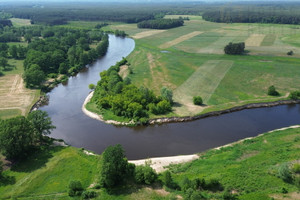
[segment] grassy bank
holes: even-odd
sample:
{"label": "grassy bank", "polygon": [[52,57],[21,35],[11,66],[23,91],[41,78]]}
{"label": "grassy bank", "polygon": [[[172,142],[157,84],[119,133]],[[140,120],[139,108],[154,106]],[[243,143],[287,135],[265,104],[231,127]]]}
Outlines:
{"label": "grassy bank", "polygon": [[[286,182],[277,176],[279,169],[285,163],[292,167],[294,163],[299,163],[300,143],[300,128],[277,131],[265,134],[256,138],[246,140],[243,142],[216,150],[210,150],[206,152],[200,153],[200,158],[190,163],[168,166],[174,180],[179,186],[182,186],[182,182],[186,177],[192,180],[196,178],[203,178],[206,180],[210,180],[214,179],[219,181],[223,187],[223,191],[210,192],[203,192],[208,197],[220,199],[224,190],[232,191],[239,195],[239,199],[273,199],[282,199],[284,196],[294,198],[297,194],[298,188],[291,182]],[[73,199],[68,196],[68,186],[70,181],[75,180],[80,180],[84,188],[88,188],[91,184],[95,185],[99,177],[99,156],[85,154],[83,150],[71,147],[49,147],[42,151],[38,151],[32,156],[28,157],[26,161],[15,163],[9,168],[4,171],[4,178],[1,179],[0,192],[0,199],[8,199],[12,197],[19,199]],[[185,198],[184,192],[161,188],[159,185],[153,186],[145,186],[128,183],[128,185],[118,187],[109,192],[104,189],[91,189],[98,193],[97,199],[167,199],[171,198],[176,199],[177,194]],[[282,194],[283,188],[287,189],[287,194]]]}

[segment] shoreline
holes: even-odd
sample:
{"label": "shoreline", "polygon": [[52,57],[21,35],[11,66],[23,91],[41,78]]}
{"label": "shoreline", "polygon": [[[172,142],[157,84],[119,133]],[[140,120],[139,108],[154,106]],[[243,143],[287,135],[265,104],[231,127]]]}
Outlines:
{"label": "shoreline", "polygon": [[162,157],[156,157],[144,159],[136,160],[129,160],[128,162],[137,165],[135,166],[141,165],[145,165],[145,163],[150,163],[150,167],[152,168],[158,173],[168,170],[165,168],[171,164],[180,164],[190,162],[196,160],[200,158],[199,154],[204,153],[211,150],[219,150],[223,148],[230,147],[236,144],[242,143],[246,140],[248,140],[260,137],[266,134],[267,133],[272,133],[289,129],[293,129],[300,128],[300,125],[292,125],[294,126],[285,127],[269,131],[269,132],[259,134],[259,135],[252,137],[245,138],[231,143],[220,146],[206,150],[197,154],[185,155],[174,156]]}
{"label": "shoreline", "polygon": [[[148,122],[149,125],[167,123],[184,122],[193,121],[209,117],[218,116],[224,114],[240,111],[247,109],[261,108],[268,107],[273,107],[281,105],[283,105],[300,104],[300,99],[296,100],[281,100],[270,102],[253,103],[247,104],[241,106],[237,106],[227,109],[218,111],[214,111],[194,116],[176,117],[166,117],[153,119],[149,119]],[[131,125],[131,126],[135,124],[136,123],[117,122],[119,121],[111,120],[104,120],[102,116],[86,109],[86,105],[90,100],[95,92],[93,91],[92,90],[86,98],[82,106],[82,111],[88,116],[92,118],[109,124],[127,126]]]}

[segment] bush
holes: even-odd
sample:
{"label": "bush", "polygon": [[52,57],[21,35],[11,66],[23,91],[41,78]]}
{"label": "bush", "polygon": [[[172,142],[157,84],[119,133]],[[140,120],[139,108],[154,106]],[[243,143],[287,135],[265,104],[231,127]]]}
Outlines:
{"label": "bush", "polygon": [[95,85],[93,84],[89,84],[89,86],[88,86],[90,90],[94,90],[95,89]]}
{"label": "bush", "polygon": [[294,91],[290,93],[289,98],[293,100],[296,100],[300,98],[300,91]]}
{"label": "bush", "polygon": [[290,182],[292,179],[292,177],[291,172],[287,163],[285,163],[281,165],[278,170],[278,177],[282,179],[282,180],[286,182]]}
{"label": "bush", "polygon": [[150,184],[154,183],[157,179],[157,175],[155,171],[148,165],[143,166],[142,164],[141,166],[137,166],[135,169],[135,179],[137,183],[142,183],[150,185]]}
{"label": "bush", "polygon": [[288,52],[287,51],[287,55],[292,56],[294,53],[292,50]]}
{"label": "bush", "polygon": [[83,199],[91,199],[97,197],[97,193],[94,191],[84,191],[82,194]]}
{"label": "bush", "polygon": [[171,189],[178,189],[178,185],[174,182],[172,177],[170,171],[166,170],[168,171],[165,171],[162,175],[162,181],[165,186]]}
{"label": "bush", "polygon": [[269,87],[268,90],[268,95],[273,96],[279,96],[278,90],[277,92],[275,86],[273,86],[273,85]]}
{"label": "bush", "polygon": [[203,101],[201,97],[200,96],[196,96],[194,97],[193,98],[193,103],[196,105],[202,105],[203,103]]}
{"label": "bush", "polygon": [[292,168],[292,171],[295,173],[300,173],[300,164],[296,163],[295,163]]}
{"label": "bush", "polygon": [[82,185],[80,181],[71,181],[69,185],[69,196],[80,196],[82,194],[83,190],[83,189]]}

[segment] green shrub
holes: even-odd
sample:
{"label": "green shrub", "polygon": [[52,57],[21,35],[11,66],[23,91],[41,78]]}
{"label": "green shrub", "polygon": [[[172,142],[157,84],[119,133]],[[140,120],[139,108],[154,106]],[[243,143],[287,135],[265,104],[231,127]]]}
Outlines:
{"label": "green shrub", "polygon": [[192,188],[192,184],[190,180],[186,177],[185,177],[181,183],[180,187],[181,185],[181,190],[184,192],[186,192],[190,189],[194,190]]}
{"label": "green shrub", "polygon": [[83,190],[83,189],[82,185],[80,181],[71,181],[69,185],[69,196],[80,196],[82,194]]}
{"label": "green shrub", "polygon": [[277,91],[276,90],[275,85],[274,87],[273,85],[269,87],[268,90],[268,95],[273,96],[279,96],[279,92]]}
{"label": "green shrub", "polygon": [[194,97],[193,98],[193,103],[196,105],[202,105],[203,103],[203,101],[201,97],[200,96],[196,96]]}
{"label": "green shrub", "polygon": [[300,164],[299,163],[295,163],[292,168],[292,171],[295,173],[300,173]]}
{"label": "green shrub", "polygon": [[292,56],[294,53],[292,50],[288,52],[287,51],[287,55]]}
{"label": "green shrub", "polygon": [[295,100],[299,99],[300,97],[300,91],[294,91],[290,93],[289,98]]}
{"label": "green shrub", "polygon": [[162,175],[162,181],[165,186],[171,189],[178,189],[179,187],[174,181],[171,174],[169,170],[165,171]]}
{"label": "green shrub", "polygon": [[137,166],[135,169],[135,179],[137,183],[141,183],[150,185],[150,184],[154,183],[157,179],[157,175],[155,171],[148,165],[143,166],[142,164],[141,166]]}
{"label": "green shrub", "polygon": [[83,199],[91,199],[97,197],[97,193],[94,191],[84,191],[82,194]]}
{"label": "green shrub", "polygon": [[284,187],[281,189],[281,193],[286,194],[288,193],[288,190]]}
{"label": "green shrub", "polygon": [[51,73],[47,75],[49,79],[50,78],[57,78],[58,76],[59,75],[55,73]]}
{"label": "green shrub", "polygon": [[95,89],[95,85],[93,84],[89,84],[89,86],[88,86],[90,90],[94,90]]}
{"label": "green shrub", "polygon": [[292,177],[291,172],[287,163],[285,163],[281,165],[278,170],[278,177],[282,179],[282,180],[286,182],[290,182],[292,179]]}

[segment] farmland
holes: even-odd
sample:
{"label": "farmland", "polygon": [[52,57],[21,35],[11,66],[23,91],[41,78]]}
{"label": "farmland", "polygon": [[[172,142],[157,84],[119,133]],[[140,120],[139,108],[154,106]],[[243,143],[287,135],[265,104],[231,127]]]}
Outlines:
{"label": "farmland", "polygon": [[[148,87],[158,94],[163,86],[173,89],[175,104],[172,115],[186,116],[222,109],[251,102],[272,101],[286,98],[291,91],[299,90],[300,80],[300,28],[296,25],[260,24],[234,24],[216,23],[204,21],[200,16],[185,16],[191,18],[184,26],[167,30],[160,30],[138,29],[134,24],[116,24],[105,27],[106,30],[123,30],[136,40],[136,48],[128,58],[132,72],[129,76],[135,85]],[[230,42],[245,42],[247,55],[235,56],[224,55],[223,48]],[[281,96],[276,98],[267,95],[267,87],[274,85],[278,90]],[[192,100],[197,94],[204,99],[204,106],[194,106]],[[287,56],[287,51],[294,51],[294,56]],[[166,18],[178,18],[178,15],[167,15]]]}

